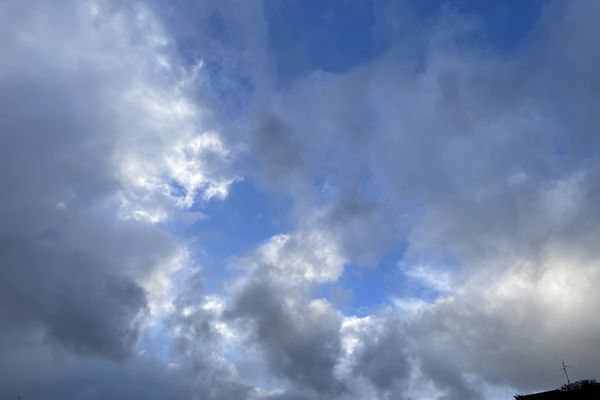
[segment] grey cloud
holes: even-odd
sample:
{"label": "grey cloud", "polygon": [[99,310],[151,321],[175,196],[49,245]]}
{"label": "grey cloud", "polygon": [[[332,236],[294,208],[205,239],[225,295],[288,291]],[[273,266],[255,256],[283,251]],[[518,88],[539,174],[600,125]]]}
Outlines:
{"label": "grey cloud", "polygon": [[302,184],[302,175],[309,166],[303,158],[303,154],[304,150],[301,142],[295,137],[290,128],[283,120],[276,116],[272,115],[264,118],[256,129],[254,147],[254,151],[262,155],[259,161],[264,174],[268,183],[272,185],[282,186],[297,184]]}
{"label": "grey cloud", "polygon": [[398,329],[398,323],[393,320],[385,324],[383,331],[378,331],[376,326],[368,330],[362,338],[360,346],[356,352],[355,361],[354,372],[363,375],[369,379],[375,387],[384,391],[388,391],[394,388],[394,384],[407,378],[409,370],[409,363],[406,358],[406,342],[403,336],[404,333]]}
{"label": "grey cloud", "polygon": [[[122,360],[131,354],[149,306],[148,294],[143,282],[177,255],[179,246],[171,235],[157,226],[127,218],[122,213],[120,198],[129,189],[120,174],[122,150],[133,142],[141,154],[152,153],[154,144],[169,135],[148,125],[148,116],[138,102],[128,102],[126,89],[136,82],[149,91],[164,83],[146,63],[155,63],[154,49],[137,34],[154,35],[145,29],[158,29],[149,18],[133,18],[142,8],[122,8],[110,2],[83,4],[70,1],[59,6],[44,2],[29,3],[4,2],[0,13],[2,60],[0,67],[0,165],[4,194],[0,200],[0,316],[2,326],[7,328],[0,347],[6,349],[29,344],[22,338],[29,338],[35,343],[42,341],[61,354],[65,350],[83,356]],[[141,138],[148,134],[147,149]],[[8,384],[3,377],[0,387]],[[127,24],[128,19],[139,24]]]}
{"label": "grey cloud", "polygon": [[[0,47],[3,55],[0,65],[0,177],[3,193],[0,204],[0,347],[1,357],[0,396],[9,398],[20,392],[24,398],[123,399],[139,398],[158,399],[218,399],[245,398],[248,387],[230,380],[232,372],[214,359],[215,351],[182,350],[183,344],[170,355],[178,367],[154,356],[164,354],[172,332],[166,332],[158,351],[147,332],[156,296],[181,252],[182,244],[162,227],[132,217],[132,212],[155,208],[171,211],[174,199],[165,194],[171,189],[160,180],[167,174],[164,149],[187,145],[188,133],[203,129],[194,118],[180,117],[194,107],[183,98],[177,58],[151,12],[142,4],[126,5],[120,2],[6,2],[0,4]],[[221,174],[222,162],[210,154],[194,154],[193,167],[202,166],[202,178]],[[212,135],[207,145],[219,148]],[[185,328],[180,320],[171,327]]]}
{"label": "grey cloud", "polygon": [[[141,4],[126,6],[117,2],[16,2],[8,1],[0,5],[0,45],[3,55],[0,65],[0,175],[3,187],[0,210],[0,345],[3,356],[0,389],[3,397],[13,397],[19,391],[27,398],[163,398],[225,398],[234,396],[225,389],[209,394],[191,376],[190,369],[168,369],[164,361],[139,356],[137,344],[152,308],[154,274],[165,273],[181,252],[181,243],[160,226],[133,219],[123,204],[138,206],[135,201],[168,210],[174,206],[153,174],[158,168],[161,179],[164,174],[163,147],[180,146],[187,132],[203,128],[179,118],[181,110],[170,109],[175,102],[184,109],[189,105],[173,94],[182,94],[183,87],[170,91],[179,71],[177,66],[158,63],[176,60],[151,13]],[[130,188],[141,179],[143,188]],[[135,174],[135,182],[123,172]]]}
{"label": "grey cloud", "polygon": [[[4,183],[0,211],[2,244],[0,248],[2,303],[5,326],[27,321],[33,325],[41,324],[50,340],[60,343],[67,349],[84,354],[121,359],[127,355],[136,339],[140,318],[146,310],[146,294],[136,281],[175,253],[176,247],[167,234],[148,225],[117,218],[112,197],[121,189],[112,160],[118,127],[109,119],[111,113],[103,92],[108,89],[110,76],[82,60],[80,66],[69,65],[69,57],[58,51],[54,60],[40,56],[56,44],[51,41],[65,32],[50,31],[55,18],[71,19],[78,8],[45,10],[43,15],[11,3],[6,5],[22,19],[9,21],[9,13],[2,13],[2,25],[10,32],[3,36],[1,45],[10,61],[2,63],[0,106],[1,111],[0,164]],[[21,33],[32,37],[30,46],[20,46],[17,36]],[[35,41],[47,31],[48,46]],[[80,46],[88,46],[84,32]]]}
{"label": "grey cloud", "polygon": [[[84,353],[119,358],[125,356],[135,341],[137,329],[146,308],[146,296],[144,290],[131,278],[147,268],[151,268],[163,258],[169,256],[174,249],[170,241],[159,232],[149,231],[138,223],[118,223],[114,226],[96,218],[88,219],[82,214],[77,222],[59,224],[41,238],[30,238],[29,242],[13,243],[9,246],[3,246],[2,298],[12,317],[6,322],[14,324],[21,320],[45,324],[48,335],[72,350]],[[145,247],[155,244],[155,249],[150,253]],[[124,240],[129,240],[129,245],[124,247]]]}
{"label": "grey cloud", "polygon": [[[562,379],[556,366],[564,358],[572,358],[579,366],[576,375],[580,378],[594,376],[597,357],[598,325],[589,319],[599,301],[587,282],[598,275],[597,262],[583,266],[559,258],[554,265],[546,265],[545,272],[539,276],[524,268],[505,272],[503,276],[486,279],[482,277],[471,284],[478,285],[487,281],[488,285],[483,289],[465,288],[465,292],[454,299],[441,302],[410,323],[409,333],[418,349],[417,354],[423,354],[428,364],[448,373],[457,369],[478,375],[490,382],[498,384],[509,384],[525,390],[541,389],[556,386]],[[577,295],[569,294],[570,290],[578,291]],[[441,360],[454,360],[446,364]],[[555,285],[565,285],[559,290]]]}
{"label": "grey cloud", "polygon": [[79,400],[110,398],[120,400],[135,398],[143,398],[156,400],[176,397],[194,399],[203,394],[185,374],[173,369],[168,369],[160,362],[147,356],[121,363],[116,363],[94,359],[79,359],[63,354],[59,357],[45,346],[41,347],[30,343],[29,346],[3,351],[3,357],[0,363],[0,367],[4,371],[0,387],[0,396],[8,398],[14,397],[18,394],[25,398],[40,398],[54,400],[69,398]]}
{"label": "grey cloud", "polygon": [[336,312],[326,303],[309,303],[308,299],[296,288],[282,287],[259,271],[249,278],[237,294],[227,316],[243,324],[249,324],[254,339],[264,351],[272,373],[288,380],[294,389],[312,390],[314,394],[333,396],[343,390],[343,385],[334,377],[334,368],[340,352],[340,340],[339,335],[340,319]]}

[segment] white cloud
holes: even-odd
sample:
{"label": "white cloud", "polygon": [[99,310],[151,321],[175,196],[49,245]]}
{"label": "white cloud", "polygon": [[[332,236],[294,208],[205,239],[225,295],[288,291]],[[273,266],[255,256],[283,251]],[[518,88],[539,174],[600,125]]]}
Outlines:
{"label": "white cloud", "polygon": [[310,231],[302,231],[291,234],[282,234],[274,236],[260,246],[247,262],[254,268],[267,268],[271,270],[282,279],[284,283],[290,283],[297,282],[301,283],[334,281],[340,276],[344,265],[344,259],[334,238],[326,232],[315,230]]}

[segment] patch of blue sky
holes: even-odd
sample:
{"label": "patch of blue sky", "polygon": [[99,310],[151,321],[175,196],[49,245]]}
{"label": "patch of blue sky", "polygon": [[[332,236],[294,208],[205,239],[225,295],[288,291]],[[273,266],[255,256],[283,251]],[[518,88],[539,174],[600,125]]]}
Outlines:
{"label": "patch of blue sky", "polygon": [[228,197],[224,200],[212,200],[205,203],[199,203],[194,206],[191,211],[199,211],[208,216],[185,228],[184,236],[194,238],[193,256],[200,262],[206,278],[205,283],[207,289],[213,288],[233,273],[227,269],[231,259],[249,253],[258,245],[274,235],[291,229],[287,217],[290,205],[287,201],[264,190],[248,179],[244,179],[233,184]]}
{"label": "patch of blue sky", "polygon": [[159,360],[168,364],[171,360],[171,350],[172,352],[170,337],[169,338],[170,331],[169,329],[162,320],[158,320],[153,323],[149,329],[144,330],[142,335],[138,339],[136,343],[136,350],[141,353],[146,353],[151,354]]}
{"label": "patch of blue sky", "polygon": [[544,7],[550,0],[506,0],[500,1],[478,0],[455,0],[449,1],[431,0],[415,1],[416,6],[428,12],[431,8],[443,3],[447,4],[461,14],[476,16],[481,20],[482,39],[495,51],[505,52],[513,50],[518,47],[534,26],[541,15]]}
{"label": "patch of blue sky", "polygon": [[359,0],[350,2],[334,1],[310,1],[294,0],[288,1],[268,0],[263,4],[269,27],[268,42],[276,63],[281,82],[285,84],[294,78],[315,70],[320,70],[337,73],[343,72],[351,66],[370,60],[381,51],[374,41],[371,32],[374,21],[373,7],[370,1]]}
{"label": "patch of blue sky", "polygon": [[361,316],[368,315],[383,305],[387,304],[394,298],[406,293],[406,282],[402,282],[404,278],[397,268],[398,262],[403,256],[406,249],[406,243],[391,249],[380,261],[376,266],[371,267],[351,265],[346,266],[342,275],[336,282],[320,285],[315,295],[332,301],[344,314]]}
{"label": "patch of blue sky", "polygon": [[[406,1],[384,0],[375,2],[387,13],[386,18],[390,19],[390,15],[395,20],[408,25],[405,29],[387,30],[388,35],[392,38],[382,38],[383,40],[400,39],[397,33],[411,34],[416,27],[411,25],[410,20],[425,22],[435,20],[443,13],[451,13],[468,18],[473,18],[478,21],[478,40],[480,44],[499,52],[514,51],[535,25],[549,0],[506,0],[500,1],[478,0],[410,0]],[[408,14],[407,18],[400,14]]]}
{"label": "patch of blue sky", "polygon": [[499,52],[507,52],[515,49],[536,23],[548,0],[507,0],[500,2],[485,0],[466,0],[370,1],[366,0],[348,1],[312,1],[292,0],[288,1],[266,0],[265,7],[269,28],[268,42],[278,71],[280,83],[285,86],[310,73],[318,70],[336,73],[342,73],[356,66],[370,61],[383,53],[398,41],[416,35],[427,22],[438,17],[443,10],[480,21],[476,36],[469,36],[464,39]]}
{"label": "patch of blue sky", "polygon": [[225,118],[229,118],[243,112],[248,105],[255,88],[250,77],[236,70],[227,70],[223,63],[224,61],[218,56],[209,57],[203,59],[205,70],[208,74],[208,88],[215,99],[219,106],[214,112],[219,116]]}
{"label": "patch of blue sky", "polygon": [[336,282],[323,284],[317,288],[315,296],[327,299],[336,305],[343,314],[347,315],[366,316],[374,313],[383,306],[392,304],[395,299],[411,299],[430,303],[448,294],[450,282],[448,281],[449,273],[458,268],[460,264],[454,257],[448,256],[443,257],[432,256],[426,265],[408,265],[402,260],[408,244],[404,243],[392,248],[374,267],[347,265],[342,275]]}

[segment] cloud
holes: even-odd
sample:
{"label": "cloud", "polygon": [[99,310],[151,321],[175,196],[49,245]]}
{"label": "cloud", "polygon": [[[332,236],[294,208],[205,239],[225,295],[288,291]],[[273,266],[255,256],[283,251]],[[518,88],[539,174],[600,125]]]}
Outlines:
{"label": "cloud", "polygon": [[254,254],[247,258],[240,260],[246,267],[276,279],[283,285],[301,285],[308,282],[324,282],[336,280],[341,274],[344,263],[344,259],[339,250],[334,238],[326,231],[314,229],[306,231],[300,231],[289,234],[282,234],[274,236],[257,248]]}
{"label": "cloud", "polygon": [[[0,384],[3,396],[31,387],[31,396],[97,398],[321,399],[392,398],[476,399],[495,391],[525,391],[558,386],[557,362],[564,358],[575,364],[580,378],[594,376],[600,328],[592,319],[599,299],[593,285],[599,277],[598,242],[597,71],[597,2],[550,2],[534,29],[512,53],[498,53],[471,40],[479,26],[452,7],[443,8],[433,19],[405,26],[409,34],[398,31],[386,7],[375,7],[375,35],[394,36],[385,53],[339,74],[316,71],[279,89],[268,47],[269,26],[260,3],[241,7],[197,5],[169,17],[169,5],[95,1],[55,5],[40,1],[26,6],[14,1],[0,5],[0,168],[4,195],[0,200],[0,307],[2,370],[11,369],[10,382]],[[230,278],[211,293],[192,269],[195,261],[178,229],[202,203],[226,197],[231,185],[243,175],[291,202],[288,227],[245,254],[232,255]],[[369,317],[346,316],[322,296],[323,283],[340,283],[346,264],[376,268],[392,249],[406,249],[398,263],[408,276],[437,292],[435,297],[421,298],[397,291]],[[210,21],[195,40],[197,21]],[[199,51],[180,54],[186,43]],[[223,105],[216,112],[202,104]],[[201,61],[202,50],[215,57]]]}
{"label": "cloud", "polygon": [[[105,1],[65,2],[59,5],[41,1],[25,4],[9,1],[0,5],[1,47],[3,55],[0,67],[0,165],[4,195],[0,201],[0,323],[3,327],[0,344],[7,361],[1,369],[15,369],[14,379],[3,380],[0,389],[7,397],[19,390],[47,398],[127,398],[133,397],[164,398],[177,394],[193,399],[191,388],[198,384],[188,376],[189,370],[170,373],[165,363],[149,356],[146,364],[140,356],[144,344],[140,340],[172,305],[175,273],[193,262],[187,257],[186,244],[164,228],[167,222],[174,223],[196,202],[225,197],[234,178],[228,169],[230,153],[209,123],[207,114],[191,91],[203,73],[201,63],[188,69],[180,66],[172,41],[150,9],[142,4]],[[38,363],[57,372],[49,372],[37,367]]]}
{"label": "cloud", "polygon": [[339,330],[341,321],[337,312],[325,300],[309,300],[302,285],[291,285],[282,277],[276,278],[264,270],[271,267],[267,265],[256,270],[239,283],[231,307],[227,312],[226,317],[231,319],[250,329],[249,343],[258,345],[263,351],[271,373],[288,381],[292,386],[292,391],[307,392],[307,396],[320,395],[331,396],[343,390],[343,386],[335,379],[334,369],[340,350]]}

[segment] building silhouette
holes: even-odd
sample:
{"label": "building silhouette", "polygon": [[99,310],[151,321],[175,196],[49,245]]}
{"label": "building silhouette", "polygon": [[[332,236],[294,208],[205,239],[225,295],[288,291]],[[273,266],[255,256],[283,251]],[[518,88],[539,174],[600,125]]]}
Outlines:
{"label": "building silhouette", "polygon": [[593,400],[600,400],[600,384],[595,380],[583,380],[564,385],[559,389],[525,395],[516,395],[514,396],[516,400]]}

